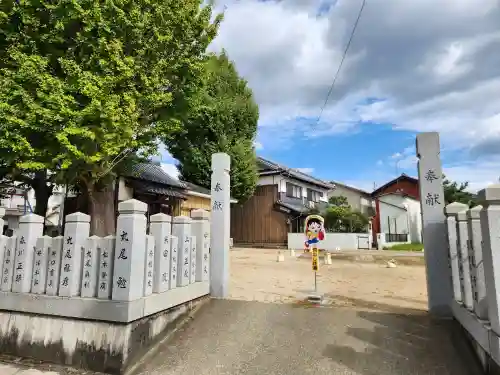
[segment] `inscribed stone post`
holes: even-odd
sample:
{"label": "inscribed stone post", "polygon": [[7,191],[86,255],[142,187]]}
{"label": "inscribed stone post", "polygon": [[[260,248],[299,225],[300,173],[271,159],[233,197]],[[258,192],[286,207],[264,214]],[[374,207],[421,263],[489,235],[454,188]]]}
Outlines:
{"label": "inscribed stone post", "polygon": [[468,223],[470,251],[472,252],[471,263],[471,271],[473,283],[474,311],[478,318],[485,320],[488,318],[488,309],[487,305],[485,281],[483,257],[482,244],[481,224],[480,219],[480,213],[482,209],[482,206],[476,206],[468,211]]}
{"label": "inscribed stone post", "polygon": [[452,298],[451,275],[448,263],[447,244],[444,210],[444,194],[442,182],[442,170],[440,156],[439,136],[437,132],[417,134],[416,146],[418,159],[419,184],[420,200],[421,204],[424,252],[426,267],[429,312],[434,315],[451,316],[451,310],[450,303]]}
{"label": "inscribed stone post", "polygon": [[2,279],[1,291],[12,291],[12,286],[13,280],[15,256],[18,238],[17,236],[13,236],[8,238],[6,248],[3,264],[2,273]]}
{"label": "inscribed stone post", "polygon": [[191,236],[190,239],[190,283],[194,283],[196,280],[196,271],[197,251],[197,247],[196,236]]}
{"label": "inscribed stone post", "polygon": [[150,231],[155,239],[154,273],[153,288],[153,293],[161,293],[168,290],[170,281],[171,243],[170,239],[171,233],[171,216],[161,213],[150,216]]}
{"label": "inscribed stone post", "polygon": [[154,267],[155,253],[155,238],[151,235],[146,235],[146,257],[145,261],[144,286],[144,296],[150,296],[153,292]]}
{"label": "inscribed stone post", "polygon": [[47,272],[48,260],[49,254],[52,248],[52,238],[48,236],[43,236],[37,239],[35,252],[34,256],[33,275],[31,290],[31,293],[38,294],[45,294],[46,290]]}
{"label": "inscribed stone post", "polygon": [[29,214],[21,217],[19,226],[17,250],[15,254],[14,276],[12,288],[12,292],[23,293],[29,293],[31,289],[32,278],[33,274],[33,263],[37,239],[43,235],[43,228],[44,218],[35,214]]}
{"label": "inscribed stone post", "polygon": [[112,299],[120,301],[130,301],[142,298],[144,291],[144,281],[146,250],[146,231],[147,221],[145,215],[147,208],[147,204],[137,200],[133,199],[121,202],[118,206],[119,216],[117,222],[117,230],[113,279]]}
{"label": "inscribed stone post", "polygon": [[191,247],[190,243],[191,237],[191,218],[184,216],[178,216],[173,218],[172,230],[172,234],[178,238],[177,274],[177,286],[180,287],[189,285],[190,275],[190,255]]}
{"label": "inscribed stone post", "polygon": [[[7,248],[7,243],[8,237],[6,236],[0,235],[0,265],[3,265],[3,263],[5,255]],[[3,230],[4,224],[4,220],[3,218],[5,214],[5,209],[0,207],[0,228],[2,228]]]}
{"label": "inscribed stone post", "polygon": [[472,285],[469,252],[469,245],[467,215],[467,209],[466,211],[462,211],[457,214],[457,226],[459,255],[460,261],[461,283],[463,294],[463,301],[464,305],[468,310],[473,311],[473,302]]}
{"label": "inscribed stone post", "polygon": [[191,212],[192,222],[191,226],[193,235],[196,237],[197,254],[196,261],[196,282],[209,281],[209,263],[210,229],[209,214],[206,210],[200,209],[196,209]]}
{"label": "inscribed stone post", "polygon": [[52,296],[57,296],[59,291],[60,277],[61,265],[63,244],[64,240],[63,236],[57,236],[52,239],[52,243],[51,248],[48,254],[47,276],[46,289],[46,294]]}
{"label": "inscribed stone post", "polygon": [[81,297],[88,298],[93,298],[97,297],[99,262],[99,254],[98,247],[100,246],[102,239],[97,236],[92,236],[87,239],[84,247],[85,249],[83,256],[83,265],[81,285]]}
{"label": "inscribed stone post", "polygon": [[492,331],[498,336],[500,336],[500,292],[500,254],[499,250],[500,246],[500,238],[497,233],[500,233],[500,184],[494,184],[478,192],[478,199],[481,201],[483,208],[480,213],[481,232],[483,243],[483,259],[485,279],[487,306],[488,304],[488,316]]}
{"label": "inscribed stone post", "polygon": [[230,158],[228,154],[222,153],[216,153],[212,155],[211,198],[211,235],[210,258],[210,285],[211,295],[216,298],[227,298],[229,294],[229,259],[230,237]]}
{"label": "inscribed stone post", "polygon": [[110,235],[101,240],[99,245],[97,249],[99,254],[99,262],[98,285],[98,299],[110,299],[112,292],[113,273],[114,265],[115,236]]}
{"label": "inscribed stone post", "polygon": [[82,262],[85,251],[86,242],[89,236],[90,228],[90,216],[80,212],[77,212],[66,216],[66,220],[63,243],[60,280],[58,295],[67,297],[80,296],[81,292],[82,270]]}
{"label": "inscribed stone post", "polygon": [[449,248],[449,260],[451,271],[454,299],[461,304],[463,303],[463,296],[460,266],[460,256],[458,244],[457,221],[457,214],[467,208],[466,205],[458,202],[454,202],[447,205],[445,209],[446,214],[447,232]]}
{"label": "inscribed stone post", "polygon": [[179,241],[177,237],[175,236],[170,236],[171,251],[170,276],[170,284],[168,288],[173,289],[177,287],[178,262],[179,254]]}

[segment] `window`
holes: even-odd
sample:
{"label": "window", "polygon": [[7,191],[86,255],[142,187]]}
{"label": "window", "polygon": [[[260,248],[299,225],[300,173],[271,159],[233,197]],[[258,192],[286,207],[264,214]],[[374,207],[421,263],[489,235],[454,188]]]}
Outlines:
{"label": "window", "polygon": [[323,197],[323,193],[311,189],[307,189],[307,197],[308,201],[317,202],[319,202],[320,198]]}
{"label": "window", "polygon": [[286,185],[286,194],[288,197],[299,198],[299,199],[302,198],[302,189],[300,186],[292,184],[287,182]]}

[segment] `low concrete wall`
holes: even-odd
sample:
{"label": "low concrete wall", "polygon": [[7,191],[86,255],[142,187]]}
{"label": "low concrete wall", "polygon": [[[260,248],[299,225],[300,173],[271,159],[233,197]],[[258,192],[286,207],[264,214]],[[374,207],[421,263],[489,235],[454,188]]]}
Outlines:
{"label": "low concrete wall", "polygon": [[192,311],[203,303],[209,301],[209,296],[204,296],[129,323],[120,323],[102,322],[51,316],[42,316],[29,313],[13,312],[0,312],[0,351],[3,353],[86,369],[111,374],[123,374],[157,342],[175,329]]}
{"label": "low concrete wall", "polygon": [[[341,250],[350,249],[358,249],[358,237],[364,237],[368,236],[368,233],[325,233],[325,239],[321,243],[320,248],[329,251],[333,251],[340,247]],[[304,245],[305,237],[303,233],[288,233],[288,249],[303,249]]]}

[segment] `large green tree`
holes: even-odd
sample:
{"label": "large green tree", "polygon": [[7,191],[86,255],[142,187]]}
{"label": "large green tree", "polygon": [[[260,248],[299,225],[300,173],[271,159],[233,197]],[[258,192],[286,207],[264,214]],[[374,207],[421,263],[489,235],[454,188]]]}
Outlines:
{"label": "large green tree", "polygon": [[[94,234],[105,235],[113,232],[114,220],[103,223],[96,207],[110,202],[110,178],[119,163],[133,153],[148,155],[156,152],[159,138],[166,138],[170,132],[180,128],[180,121],[196,102],[192,99],[204,82],[206,48],[215,36],[221,17],[213,19],[211,6],[203,6],[204,0],[24,0],[20,1],[5,0],[0,3],[0,156],[12,172],[30,176],[40,176],[46,187],[48,170],[54,181],[75,184],[89,199],[89,213],[93,215],[91,229]],[[109,209],[106,216],[114,215],[114,209]]]}
{"label": "large green tree", "polygon": [[472,193],[467,190],[469,186],[469,182],[465,182],[459,183],[455,181],[451,181],[446,178],[446,176],[443,176],[443,185],[445,200],[445,205],[454,202],[459,202],[467,205],[470,207],[477,205],[476,196]]}
{"label": "large green tree", "polygon": [[254,192],[257,180],[256,157],[253,145],[256,134],[259,113],[251,89],[247,86],[247,82],[239,76],[234,64],[223,51],[220,55],[212,55],[205,61],[208,72],[204,90],[199,95],[195,110],[189,113],[179,131],[171,133],[165,138],[165,142],[170,152],[180,163],[179,167],[181,179],[210,188],[211,165],[211,155],[215,152],[227,152],[231,157],[231,194],[237,199],[243,201],[250,197]]}

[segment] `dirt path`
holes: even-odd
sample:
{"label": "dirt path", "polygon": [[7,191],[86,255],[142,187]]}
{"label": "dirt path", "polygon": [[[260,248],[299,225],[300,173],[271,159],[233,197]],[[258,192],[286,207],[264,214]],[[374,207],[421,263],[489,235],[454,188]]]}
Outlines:
{"label": "dirt path", "polygon": [[[421,265],[399,265],[395,268],[387,268],[385,264],[334,259],[332,265],[321,264],[318,276],[319,291],[324,294],[330,304],[338,306],[356,306],[364,308],[407,308],[421,310],[427,310],[427,298],[425,268]],[[284,251],[285,261],[281,263],[276,262],[277,251],[264,249],[236,249],[231,252],[231,273],[230,298],[240,300],[280,303],[288,303],[305,299],[314,287],[314,275],[311,269],[311,260],[291,257],[288,251]]]}

